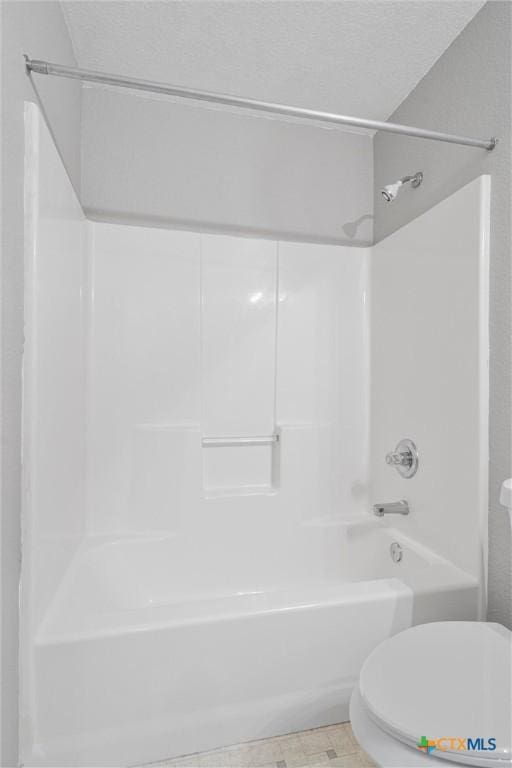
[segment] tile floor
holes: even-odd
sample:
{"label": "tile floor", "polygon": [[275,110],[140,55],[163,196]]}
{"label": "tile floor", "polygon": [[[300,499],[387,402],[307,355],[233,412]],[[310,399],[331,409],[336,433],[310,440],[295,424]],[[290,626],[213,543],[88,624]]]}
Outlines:
{"label": "tile floor", "polygon": [[154,764],[154,768],[174,767],[187,768],[313,768],[323,766],[346,768],[369,768],[376,765],[359,747],[354,737],[349,722],[335,725],[238,745],[223,749],[205,753],[199,753]]}

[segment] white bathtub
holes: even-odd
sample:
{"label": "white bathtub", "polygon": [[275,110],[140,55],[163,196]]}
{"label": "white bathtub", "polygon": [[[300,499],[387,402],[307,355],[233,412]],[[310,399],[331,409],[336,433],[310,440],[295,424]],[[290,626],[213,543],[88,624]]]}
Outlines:
{"label": "white bathtub", "polygon": [[[301,528],[307,546],[336,550],[336,556],[325,555],[325,570],[287,562],[290,571],[276,581],[277,568],[257,553],[241,572],[239,591],[227,590],[232,562],[210,560],[209,586],[205,585],[204,571],[180,555],[184,550],[173,537],[90,541],[76,556],[39,630],[34,650],[33,733],[35,746],[29,765],[132,765],[341,721],[348,719],[348,701],[362,662],[378,642],[412,624],[445,619],[477,619],[480,588],[471,577],[381,522],[370,519],[352,523],[336,520],[317,521]],[[394,540],[404,549],[402,562],[392,562],[389,549]],[[281,585],[270,591],[269,583]]]}

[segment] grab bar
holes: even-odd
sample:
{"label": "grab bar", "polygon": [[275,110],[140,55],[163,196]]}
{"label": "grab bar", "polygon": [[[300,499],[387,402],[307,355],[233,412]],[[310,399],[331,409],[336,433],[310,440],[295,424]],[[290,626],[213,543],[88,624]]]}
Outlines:
{"label": "grab bar", "polygon": [[279,440],[279,434],[274,434],[269,436],[259,436],[249,437],[239,436],[217,437],[202,437],[202,447],[218,447],[241,446],[246,446],[269,445],[277,443]]}

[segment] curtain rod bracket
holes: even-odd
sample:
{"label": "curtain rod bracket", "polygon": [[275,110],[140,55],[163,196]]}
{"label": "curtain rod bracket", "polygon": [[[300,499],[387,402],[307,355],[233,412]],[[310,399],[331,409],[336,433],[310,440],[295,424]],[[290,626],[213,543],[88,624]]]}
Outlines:
{"label": "curtain rod bracket", "polygon": [[50,74],[48,69],[48,65],[46,62],[38,60],[32,60],[24,53],[25,65],[27,74],[34,73],[47,75]]}

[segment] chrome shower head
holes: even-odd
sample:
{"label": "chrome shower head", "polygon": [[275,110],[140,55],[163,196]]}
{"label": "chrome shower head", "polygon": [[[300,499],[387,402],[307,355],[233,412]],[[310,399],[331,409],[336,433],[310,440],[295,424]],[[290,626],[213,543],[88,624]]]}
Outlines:
{"label": "chrome shower head", "polygon": [[393,202],[395,199],[403,183],[401,180],[400,180],[392,184],[387,185],[381,190],[381,194],[386,202]]}
{"label": "chrome shower head", "polygon": [[419,187],[423,180],[423,172],[417,172],[416,174],[404,177],[401,179],[391,184],[385,186],[381,191],[382,196],[386,202],[393,202],[396,198],[402,186],[411,181],[411,186],[415,188]]}

